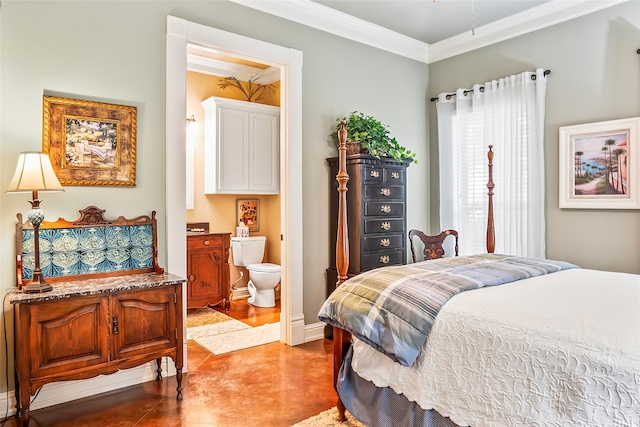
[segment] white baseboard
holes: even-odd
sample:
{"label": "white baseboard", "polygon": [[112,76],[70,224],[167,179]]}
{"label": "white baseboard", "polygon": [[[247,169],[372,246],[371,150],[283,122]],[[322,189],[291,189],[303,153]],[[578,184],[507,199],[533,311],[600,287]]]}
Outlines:
{"label": "white baseboard", "polygon": [[[83,398],[150,381],[156,379],[156,362],[152,361],[140,366],[108,375],[101,375],[92,379],[55,382],[43,386],[35,399],[32,396],[32,402],[30,406],[31,411]],[[15,391],[13,390],[8,393],[3,393],[0,397],[0,408],[9,407],[9,416],[15,415],[16,409]],[[176,370],[172,359],[163,358],[162,365],[162,374],[164,378],[175,376]]]}
{"label": "white baseboard", "polygon": [[305,342],[316,341],[314,340],[324,339],[324,329],[326,325],[324,322],[319,322],[305,326]]}
{"label": "white baseboard", "polygon": [[233,292],[232,300],[245,299],[250,297],[250,295],[247,287],[240,287],[234,289]]}
{"label": "white baseboard", "polygon": [[[101,375],[94,378],[83,380],[54,382],[43,386],[36,398],[32,400],[30,407],[31,411],[87,397],[154,380],[156,375],[156,362],[152,361],[140,366],[108,375]],[[324,339],[324,331],[325,323],[319,322],[304,326],[304,343]],[[0,398],[0,408],[9,408],[9,416],[15,415],[15,391],[11,389],[10,393],[1,393]],[[162,367],[163,377],[174,377],[176,373],[175,366],[172,359],[163,358]],[[187,373],[185,368],[182,373]]]}

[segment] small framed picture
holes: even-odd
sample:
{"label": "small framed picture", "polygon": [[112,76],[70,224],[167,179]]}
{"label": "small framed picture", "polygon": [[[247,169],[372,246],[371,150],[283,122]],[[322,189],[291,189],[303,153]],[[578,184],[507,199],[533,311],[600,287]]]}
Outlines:
{"label": "small framed picture", "polygon": [[559,208],[608,209],[640,209],[640,149],[639,145],[640,117],[601,122],[559,127]]}
{"label": "small framed picture", "polygon": [[43,151],[48,153],[54,170],[61,184],[69,186],[123,186],[132,187],[136,185],[136,145],[137,111],[136,107],[102,103],[83,100],[43,96]]}
{"label": "small framed picture", "polygon": [[249,228],[249,232],[259,231],[259,199],[237,199],[237,224],[242,223]]}

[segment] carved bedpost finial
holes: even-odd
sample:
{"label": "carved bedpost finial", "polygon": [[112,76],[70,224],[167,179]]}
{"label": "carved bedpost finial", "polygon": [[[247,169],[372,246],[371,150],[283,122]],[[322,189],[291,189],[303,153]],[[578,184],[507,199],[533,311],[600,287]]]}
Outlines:
{"label": "carved bedpost finial", "polygon": [[487,253],[493,253],[495,249],[495,233],[494,226],[493,203],[493,190],[495,186],[493,179],[493,162],[494,153],[492,150],[493,146],[489,144],[488,159],[488,175],[489,177],[487,185],[488,191],[488,216],[486,240]]}

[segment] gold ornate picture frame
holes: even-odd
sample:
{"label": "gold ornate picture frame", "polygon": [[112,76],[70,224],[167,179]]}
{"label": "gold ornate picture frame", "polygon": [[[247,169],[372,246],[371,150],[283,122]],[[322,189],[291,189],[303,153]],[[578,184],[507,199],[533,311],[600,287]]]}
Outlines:
{"label": "gold ornate picture frame", "polygon": [[136,147],[137,111],[136,107],[57,97],[43,96],[43,151],[49,154],[53,168],[61,184],[68,186],[117,186],[132,187],[136,185]]}

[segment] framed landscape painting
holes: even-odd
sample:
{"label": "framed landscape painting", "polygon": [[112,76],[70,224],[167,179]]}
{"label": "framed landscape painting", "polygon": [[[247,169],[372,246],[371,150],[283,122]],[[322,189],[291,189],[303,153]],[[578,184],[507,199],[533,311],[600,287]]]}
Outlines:
{"label": "framed landscape painting", "polygon": [[136,151],[137,111],[136,107],[95,102],[83,100],[43,96],[43,151],[49,154],[53,168],[61,184],[69,186],[123,186],[132,187],[136,185]]}
{"label": "framed landscape painting", "polygon": [[559,132],[559,208],[608,209],[640,209],[640,177],[639,173],[640,161],[639,139],[640,117],[560,127]]}
{"label": "framed landscape painting", "polygon": [[259,231],[259,219],[260,215],[259,208],[259,199],[237,199],[236,202],[237,203],[236,218],[238,219],[238,223],[242,223],[249,228],[249,231],[252,232]]}

